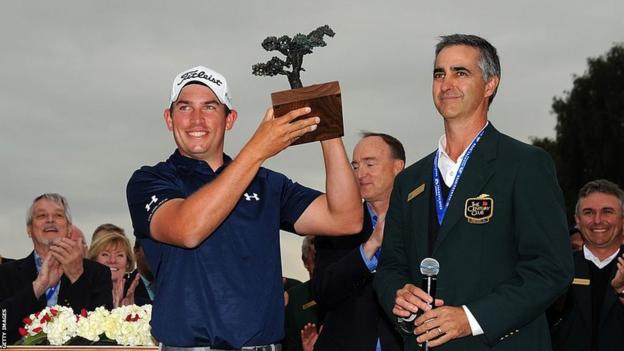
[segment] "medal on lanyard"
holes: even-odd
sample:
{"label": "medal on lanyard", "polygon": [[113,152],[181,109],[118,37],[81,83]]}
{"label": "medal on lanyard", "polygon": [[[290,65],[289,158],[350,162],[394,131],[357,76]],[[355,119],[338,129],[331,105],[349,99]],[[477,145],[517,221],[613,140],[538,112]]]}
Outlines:
{"label": "medal on lanyard", "polygon": [[434,193],[437,217],[439,225],[441,225],[457,185],[469,158],[476,145],[484,133],[485,129],[483,129],[475,138],[469,146],[457,172],[457,174],[450,188],[446,201],[443,204],[443,198],[440,181],[441,182],[438,165],[440,150],[437,150],[433,165],[433,179]]}

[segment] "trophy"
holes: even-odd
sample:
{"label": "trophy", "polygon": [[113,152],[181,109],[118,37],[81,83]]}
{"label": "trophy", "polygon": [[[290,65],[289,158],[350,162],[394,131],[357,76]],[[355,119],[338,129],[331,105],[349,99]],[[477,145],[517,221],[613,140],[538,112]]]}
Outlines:
{"label": "trophy", "polygon": [[305,35],[300,33],[295,35],[291,38],[285,35],[279,38],[271,36],[264,39],[261,46],[267,51],[278,51],[286,57],[285,61],[275,56],[265,63],[259,63],[252,66],[252,74],[259,76],[265,76],[286,75],[288,79],[291,89],[272,93],[271,98],[275,116],[282,116],[291,111],[303,107],[311,107],[311,113],[297,119],[306,118],[311,115],[320,117],[320,122],[315,131],[306,133],[292,144],[299,144],[336,138],[344,135],[342,117],[341,94],[339,83],[335,81],[303,87],[300,77],[300,72],[306,70],[302,67],[304,55],[311,54],[314,47],[325,47],[324,35],[332,37],[336,34],[328,25],[324,25]]}

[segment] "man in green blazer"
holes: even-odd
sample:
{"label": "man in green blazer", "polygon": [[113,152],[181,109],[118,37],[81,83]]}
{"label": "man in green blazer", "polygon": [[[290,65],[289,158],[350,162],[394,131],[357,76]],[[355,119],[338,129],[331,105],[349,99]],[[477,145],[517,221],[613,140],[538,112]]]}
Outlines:
{"label": "man in green blazer", "polygon": [[[552,161],[543,150],[527,145],[498,132],[487,118],[488,109],[496,92],[500,78],[500,64],[494,47],[484,39],[471,35],[456,34],[442,37],[437,46],[433,75],[432,93],[435,106],[443,118],[445,134],[440,138],[438,150],[406,169],[396,179],[386,220],[380,265],[375,280],[375,287],[383,307],[395,320],[417,314],[415,321],[402,325],[407,331],[404,341],[405,350],[416,350],[419,343],[440,350],[551,350],[551,343],[544,311],[571,283],[573,271],[563,200]],[[439,263],[435,308],[431,308],[432,297],[419,287],[422,277],[418,267],[425,257],[435,258]]]}

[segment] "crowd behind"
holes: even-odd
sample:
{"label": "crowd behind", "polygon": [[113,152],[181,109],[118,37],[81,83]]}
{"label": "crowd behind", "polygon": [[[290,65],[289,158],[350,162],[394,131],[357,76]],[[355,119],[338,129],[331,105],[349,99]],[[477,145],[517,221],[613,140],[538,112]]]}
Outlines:
{"label": "crowd behind", "polygon": [[[89,246],[82,230],[73,224],[68,202],[63,196],[53,193],[45,193],[35,199],[27,214],[27,233],[33,240],[35,250],[28,257],[18,260],[0,256],[0,263],[5,267],[35,262],[37,274],[32,283],[38,304],[24,303],[31,294],[22,290],[17,292],[18,296],[7,296],[7,287],[19,283],[6,281],[11,278],[9,270],[0,270],[2,278],[2,307],[21,310],[20,315],[25,316],[48,304],[65,303],[79,310],[85,307],[92,309],[101,305],[110,308],[134,304],[140,305],[151,304],[154,298],[153,277],[139,240],[132,245],[123,228],[111,223],[100,224],[91,234]],[[611,294],[607,286],[619,284],[622,279],[614,265],[622,266],[623,258],[618,258],[620,243],[624,245],[624,234],[622,230],[624,192],[616,185],[606,180],[597,180],[587,184],[579,193],[580,199],[593,194],[606,198],[607,203],[598,203],[601,213],[584,213],[577,203],[577,223],[570,226],[570,250],[580,256],[585,249],[584,258],[594,263],[591,275],[595,280],[601,279],[600,293],[592,291],[591,301],[584,301],[593,305],[593,311],[601,311],[595,305],[601,305]],[[283,276],[286,337],[283,341],[284,350],[312,351],[322,329],[323,320],[332,309],[325,306],[320,306],[314,301],[312,285],[316,258],[315,236],[309,235],[304,237],[301,248],[301,260],[311,279],[305,282]],[[53,262],[45,259],[44,255],[57,258],[61,273],[75,271],[72,266],[83,264],[83,270],[88,271],[95,261],[108,269],[98,271],[100,277],[94,277],[91,273],[89,284],[83,282],[80,301],[73,301],[66,295],[63,301],[58,298],[60,277],[51,278],[53,267],[43,268],[42,261]],[[548,309],[550,327],[555,330],[565,314],[570,312],[570,293],[566,293]],[[617,231],[605,241],[590,232],[598,229],[609,230],[612,223]],[[19,318],[19,322],[9,321],[8,343],[17,341],[16,328],[23,318]],[[594,328],[622,328],[620,315],[609,327],[594,321]],[[54,240],[47,240],[45,233],[50,231],[68,234],[59,236]],[[575,278],[571,286],[589,284],[589,279]],[[46,289],[36,289],[41,281]],[[45,300],[38,294],[37,290],[45,293]],[[616,198],[615,207],[607,202]],[[608,274],[599,279],[600,270]],[[592,218],[583,222],[583,217]],[[69,273],[65,273],[70,280]]]}
{"label": "crowd behind", "polygon": [[18,327],[22,326],[25,317],[42,309],[46,306],[61,305],[70,305],[77,313],[84,308],[92,310],[102,305],[109,309],[121,306],[134,304],[139,305],[152,304],[154,294],[152,286],[153,278],[139,240],[132,245],[123,228],[111,223],[101,224],[91,233],[89,246],[82,230],[73,224],[69,204],[66,198],[57,193],[46,193],[36,197],[27,212],[27,232],[33,243],[33,252],[25,258],[20,259],[0,257],[1,268],[0,273],[0,303],[3,309],[7,311],[3,339],[5,343],[11,344],[19,339]]}

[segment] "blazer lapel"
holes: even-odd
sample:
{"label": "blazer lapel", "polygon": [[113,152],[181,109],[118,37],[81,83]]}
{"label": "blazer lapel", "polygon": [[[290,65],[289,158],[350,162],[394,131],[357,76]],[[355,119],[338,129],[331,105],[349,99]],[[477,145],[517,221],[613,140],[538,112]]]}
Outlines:
{"label": "blazer lapel", "polygon": [[66,306],[70,306],[69,302],[69,298],[67,295],[67,287],[71,285],[71,283],[69,279],[63,274],[61,277],[59,291],[57,299],[57,304],[60,305]]}
{"label": "blazer lapel", "polygon": [[581,317],[584,321],[586,326],[591,329],[592,314],[591,313],[591,284],[594,283],[590,280],[590,276],[588,264],[592,264],[586,261],[582,252],[575,256],[575,270],[574,281],[578,278],[589,280],[589,285],[577,284],[573,281],[573,293],[575,306],[579,309]]}
{"label": "blazer lapel", "polygon": [[[610,269],[607,288],[605,294],[601,310],[600,317],[599,328],[604,323],[614,305],[619,302],[612,288],[610,283],[612,278],[615,274],[617,270],[617,267],[614,263]],[[613,259],[617,260],[617,259],[623,251],[624,247],[623,245],[618,253],[618,255]]]}
{"label": "blazer lapel", "polygon": [[24,272],[23,274],[20,274],[20,276],[29,277],[27,278],[31,281],[37,278],[38,273],[36,267],[34,255],[34,250],[30,255],[25,258],[25,259],[18,261],[18,266],[20,270]]}
{"label": "blazer lapel", "polygon": [[492,162],[497,157],[497,151],[498,141],[500,134],[490,122],[483,136],[473,151],[460,178],[442,223],[435,242],[433,251],[435,252],[446,238],[459,219],[464,217],[464,208],[466,199],[476,197],[481,195],[481,191],[495,172]]}
{"label": "blazer lapel", "polygon": [[363,237],[361,242],[365,242],[372,234],[373,230],[372,223],[372,219],[370,215],[366,201],[364,201],[363,204],[363,227],[361,233],[363,233],[365,237]]}
{"label": "blazer lapel", "polygon": [[418,175],[411,179],[408,193],[403,201],[407,201],[408,212],[410,216],[412,241],[411,239],[412,252],[418,253],[416,259],[418,263],[425,257],[429,256],[429,247],[428,243],[429,227],[429,211],[433,210],[431,197],[432,173],[433,162],[435,153],[431,153],[422,164],[423,169],[413,173]]}
{"label": "blazer lapel", "polygon": [[[23,273],[19,274],[19,276],[27,278],[30,283],[37,278],[38,274],[35,261],[34,251],[28,256],[22,260],[18,261],[18,267]],[[38,300],[41,304],[45,306],[46,304],[45,294],[43,294]]]}

